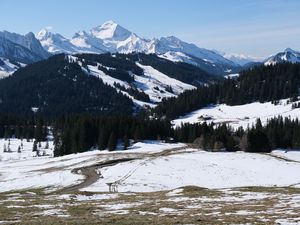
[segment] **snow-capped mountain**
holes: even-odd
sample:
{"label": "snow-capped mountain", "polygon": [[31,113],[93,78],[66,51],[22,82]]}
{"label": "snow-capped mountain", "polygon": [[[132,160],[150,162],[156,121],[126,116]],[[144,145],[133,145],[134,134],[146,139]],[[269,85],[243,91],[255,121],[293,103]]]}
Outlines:
{"label": "snow-capped mountain", "polygon": [[46,51],[45,51],[41,44],[35,37],[33,33],[29,33],[23,36],[19,34],[7,32],[8,31],[0,32],[0,77],[4,77],[10,75],[19,68],[24,65],[38,61],[49,57],[51,55]]}
{"label": "snow-capped mountain", "polygon": [[37,34],[37,38],[46,50],[52,53],[64,53],[73,54],[86,52],[91,53],[102,53],[106,52],[117,53],[127,53],[137,52],[149,54],[156,54],[164,58],[178,62],[184,62],[196,65],[208,72],[221,75],[231,73],[235,70],[239,69],[239,66],[233,62],[214,52],[206,49],[197,47],[196,45],[187,43],[173,36],[169,37],[155,38],[151,40],[143,38],[121,26],[113,21],[108,21],[100,26],[93,28],[89,31],[81,31],[77,33],[69,40],[58,34],[54,34],[49,31],[44,29]]}
{"label": "snow-capped mountain", "polygon": [[55,54],[64,53],[72,54],[73,53],[78,52],[78,49],[66,38],[59,34],[53,33],[46,29],[42,29],[36,36],[36,37],[40,42],[44,48],[46,50],[51,53]]}
{"label": "snow-capped mountain", "polygon": [[263,60],[263,58],[257,57],[241,54],[225,54],[224,52],[223,57],[224,57],[229,60],[241,66],[245,66],[246,64],[251,63],[262,62]]}
{"label": "snow-capped mountain", "polygon": [[290,48],[288,48],[284,50],[284,51],[277,54],[273,56],[272,56],[264,61],[264,65],[273,65],[279,63],[287,62],[294,63],[300,63],[300,52],[294,50]]}
{"label": "snow-capped mountain", "polygon": [[7,31],[3,31],[1,32],[0,33],[0,37],[2,37],[14,43],[24,47],[29,50],[34,54],[35,54],[37,58],[44,59],[49,57],[50,55],[42,46],[40,42],[36,39],[35,35],[31,32],[25,35],[19,35],[21,34],[12,33]]}
{"label": "snow-capped mountain", "polygon": [[160,38],[156,43],[155,41],[155,50],[154,52],[160,55],[160,54],[164,54],[171,51],[174,52],[181,52],[187,55],[190,55],[201,59],[208,62],[214,63],[227,64],[231,66],[236,66],[232,61],[228,60],[222,56],[218,54],[213,51],[202,48],[197,47],[196,45],[187,43],[182,41],[174,36],[169,36],[171,37],[164,37]]}

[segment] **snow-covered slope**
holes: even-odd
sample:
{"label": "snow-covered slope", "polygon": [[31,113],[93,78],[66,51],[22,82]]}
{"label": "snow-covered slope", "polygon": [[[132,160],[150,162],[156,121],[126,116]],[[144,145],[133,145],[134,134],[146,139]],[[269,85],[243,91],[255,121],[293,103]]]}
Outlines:
{"label": "snow-covered slope", "polygon": [[38,57],[41,59],[44,59],[49,57],[50,55],[42,46],[40,42],[36,39],[35,35],[31,32],[25,35],[15,34],[17,33],[13,33],[6,31],[2,31],[4,32],[0,32],[0,37],[2,37],[14,43],[24,47],[31,51],[33,53]]}
{"label": "snow-covered slope", "polygon": [[23,36],[15,33],[11,33],[6,31],[0,32],[0,79],[11,74],[19,68],[25,64],[32,63],[46,58],[51,55],[46,51],[44,49],[40,43],[35,37],[33,33],[29,33]]}
{"label": "snow-covered slope", "polygon": [[[285,152],[277,150],[270,155],[240,152],[232,153],[202,151],[197,149],[188,149],[183,143],[169,144],[153,141],[148,141],[135,143],[126,151],[117,151],[113,152],[103,151],[93,151],[54,158],[52,157],[53,147],[53,142],[49,143],[49,149],[43,149],[46,143],[42,143],[42,148],[47,156],[35,157],[36,153],[32,152],[33,142],[23,141],[24,147],[19,154],[17,150],[22,140],[10,139],[10,146],[11,152],[0,151],[0,172],[1,176],[0,187],[0,192],[13,191],[34,188],[45,188],[52,191],[78,184],[85,181],[83,175],[74,173],[74,169],[78,169],[107,162],[111,160],[137,158],[128,162],[120,162],[114,165],[96,168],[102,178],[80,190],[82,191],[97,192],[109,192],[108,183],[118,182],[118,192],[147,192],[167,190],[188,186],[194,186],[210,188],[226,188],[256,186],[276,186],[283,187],[300,185],[300,174],[295,172],[300,170],[299,158],[300,152]],[[292,159],[296,162],[290,162],[273,157],[273,154]],[[0,139],[0,146],[8,146],[9,140]]]}
{"label": "snow-covered slope", "polygon": [[13,62],[8,59],[0,57],[0,79],[3,78],[4,78],[10,75],[18,69],[21,67],[19,66],[24,66],[24,64],[18,63]]}
{"label": "snow-covered slope", "polygon": [[16,43],[14,43],[9,40],[5,38],[0,36],[0,57],[2,57],[8,59],[13,60],[17,62],[27,63],[31,63],[42,59],[42,58],[30,50]]}
{"label": "snow-covered slope", "polygon": [[[185,144],[169,144],[158,142],[137,143],[130,147],[128,151],[113,152],[103,151],[90,151],[85,153],[68,155],[61,157],[53,158],[53,142],[49,142],[49,149],[45,149],[44,147],[46,143],[42,143],[41,151],[46,153],[46,156],[36,157],[36,153],[32,151],[33,142],[22,141],[24,146],[20,153],[18,153],[18,146],[20,146],[21,140],[19,139],[10,139],[10,146],[11,152],[6,152],[0,151],[0,172],[1,176],[0,187],[0,192],[4,192],[14,190],[18,190],[34,188],[45,188],[56,189],[73,185],[82,182],[83,178],[83,175],[75,174],[71,171],[75,168],[83,167],[110,160],[120,158],[114,156],[116,153],[123,157],[129,156],[129,154],[143,154],[162,151],[167,149],[181,147]],[[0,139],[0,146],[8,146],[9,140]]]}
{"label": "snow-covered slope", "polygon": [[263,61],[263,58],[257,57],[241,54],[223,54],[224,57],[229,60],[241,66],[243,66],[250,63],[261,62]]}
{"label": "snow-covered slope", "polygon": [[49,52],[55,54],[64,53],[68,53],[72,54],[73,53],[78,52],[78,50],[70,41],[59,34],[55,34],[46,29],[42,29],[36,36],[37,38],[41,43],[44,48]]}
{"label": "snow-covered slope", "polygon": [[[131,72],[130,73],[134,78],[134,82],[130,83],[124,80],[119,79],[111,76],[104,71],[104,69],[111,70],[116,70],[117,68],[108,67],[103,65],[99,63],[92,63],[83,68],[83,60],[75,56],[68,56],[67,59],[71,62],[75,62],[79,64],[85,72],[89,75],[95,76],[102,80],[106,84],[117,89],[131,98],[137,105],[142,106],[146,105],[153,106],[164,98],[174,97],[180,94],[186,90],[193,89],[197,87],[191,85],[172,78],[166,75],[150,66],[139,64],[141,63],[136,63],[137,66],[143,70],[143,74],[135,74]],[[144,93],[149,96],[151,102],[144,102],[134,98],[130,93],[130,89],[132,88]],[[122,89],[116,85],[123,87]]]}
{"label": "snow-covered slope", "polygon": [[[191,85],[182,82],[175,79],[171,78],[150,66],[145,66],[137,63],[138,66],[143,69],[145,75],[141,76],[135,76],[135,82],[137,86],[138,87],[147,94],[149,95],[150,99],[154,102],[159,102],[164,98],[172,97],[176,96],[180,94],[186,90],[194,89],[195,87]],[[173,92],[167,91],[169,90],[171,86],[172,91]]]}
{"label": "snow-covered slope", "polygon": [[300,174],[292,172],[300,169],[300,164],[288,162],[267,155],[241,152],[233,153],[228,153],[221,152],[215,153],[191,149],[181,151],[177,154],[145,160],[137,160],[120,164],[99,170],[104,177],[92,185],[82,190],[92,192],[107,191],[107,183],[111,183],[120,180],[118,187],[118,192],[148,192],[166,190],[170,190],[181,187],[190,186],[195,186],[207,188],[226,188],[256,186],[278,186],[282,187],[292,185],[296,185],[300,180]]}
{"label": "snow-covered slope", "polygon": [[193,44],[187,43],[173,36],[169,37],[155,38],[151,40],[143,38],[121,26],[113,21],[108,21],[103,24],[94,28],[89,31],[81,31],[76,33],[70,40],[65,38],[59,34],[54,34],[49,31],[44,29],[37,34],[37,38],[46,50],[52,53],[66,53],[71,54],[87,52],[92,53],[102,53],[106,52],[117,53],[128,53],[137,52],[150,54],[150,52],[171,60],[190,63],[198,66],[209,72],[222,75],[233,72],[233,70],[239,69],[238,65],[215,52],[202,48],[200,48]]}
{"label": "snow-covered slope", "polygon": [[284,51],[277,54],[273,56],[272,56],[264,61],[264,63],[266,66],[269,65],[273,65],[279,63],[287,62],[294,63],[300,63],[300,52],[294,50],[290,48],[288,48],[284,50]]}
{"label": "snow-covered slope", "polygon": [[164,54],[171,51],[174,52],[181,52],[187,54],[185,55],[190,55],[212,63],[226,64],[227,65],[232,66],[236,66],[232,61],[228,60],[222,56],[213,51],[202,48],[200,48],[193,44],[187,43],[173,36],[169,36],[171,37],[163,37],[156,41],[154,44],[155,53],[160,54]]}
{"label": "snow-covered slope", "polygon": [[237,128],[241,126],[246,129],[248,125],[251,127],[259,117],[264,125],[267,121],[267,120],[278,116],[294,118],[300,118],[300,108],[293,109],[291,103],[287,104],[287,100],[281,100],[279,104],[275,105],[270,102],[264,103],[259,103],[257,102],[249,104],[233,106],[229,106],[224,104],[219,105],[215,105],[192,112],[189,114],[173,121],[174,126],[179,126],[183,123],[201,123],[205,121],[208,123],[212,122],[216,124],[224,123],[228,124],[234,128]]}

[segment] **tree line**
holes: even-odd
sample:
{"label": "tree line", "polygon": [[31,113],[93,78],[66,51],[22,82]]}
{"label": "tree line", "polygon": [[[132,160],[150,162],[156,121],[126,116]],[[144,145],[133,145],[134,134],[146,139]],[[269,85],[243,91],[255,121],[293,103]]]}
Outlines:
{"label": "tree line", "polygon": [[107,116],[85,115],[69,116],[55,122],[53,130],[55,150],[53,155],[58,156],[87,151],[93,149],[98,149],[102,150],[107,149],[111,151],[115,150],[118,143],[122,145],[122,149],[127,149],[129,145],[129,140],[139,141],[146,140],[162,140],[172,136],[172,131],[170,122],[165,120],[152,120],[144,117],[120,116],[113,116],[109,117]]}
{"label": "tree line", "polygon": [[298,119],[284,118],[280,116],[268,120],[265,126],[263,126],[260,119],[257,120],[256,124],[246,129],[241,128],[234,130],[229,126],[225,124],[215,126],[213,123],[208,125],[205,122],[201,124],[184,124],[174,130],[174,138],[178,141],[188,143],[194,143],[195,146],[203,149],[215,151],[223,150],[230,151],[263,152],[269,152],[273,149],[279,148],[288,149],[300,149],[300,124]]}
{"label": "tree line", "polygon": [[48,122],[42,118],[28,118],[9,115],[0,115],[0,138],[8,139],[15,138],[23,140],[21,139],[34,139],[38,142],[46,141],[48,133]]}
{"label": "tree line", "polygon": [[236,79],[227,79],[219,81],[209,85],[201,86],[194,90],[190,90],[183,93],[176,98],[171,98],[165,99],[153,110],[153,114],[158,117],[165,116],[169,118],[175,118],[190,112],[207,106],[211,104],[219,104],[224,103],[230,105],[237,105],[251,103],[256,101],[263,102],[271,101],[276,104],[278,100],[288,98],[292,101],[296,100],[299,94],[300,80],[300,64],[285,63],[267,66],[260,66],[241,72],[239,77]]}
{"label": "tree line", "polygon": [[203,123],[191,124],[183,124],[179,127],[173,129],[170,121],[166,120],[149,119],[143,116],[104,116],[87,114],[83,115],[81,114],[58,118],[54,120],[45,120],[42,118],[23,118],[11,116],[0,116],[0,138],[11,139],[9,138],[29,139],[34,139],[34,146],[36,149],[39,142],[46,141],[51,129],[54,140],[54,155],[59,156],[92,150],[94,149],[115,151],[118,145],[118,149],[127,149],[134,142],[146,140],[159,140],[192,143],[195,147],[211,151],[218,151],[222,150],[231,151],[262,152],[269,152],[273,149],[279,148],[288,149],[296,149],[300,148],[300,123],[298,119],[294,119],[279,117],[271,119],[263,126],[259,118],[255,125],[246,129],[241,128],[234,130],[229,126],[225,124],[219,125]]}

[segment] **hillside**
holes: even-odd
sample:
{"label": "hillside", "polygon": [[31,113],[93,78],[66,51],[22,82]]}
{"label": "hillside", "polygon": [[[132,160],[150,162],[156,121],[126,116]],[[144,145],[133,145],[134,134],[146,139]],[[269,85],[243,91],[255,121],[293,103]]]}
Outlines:
{"label": "hillside", "polygon": [[21,115],[31,115],[35,113],[46,115],[51,115],[84,112],[97,112],[105,114],[113,113],[132,114],[133,103],[129,98],[119,93],[114,89],[106,85],[99,79],[95,77],[86,75],[78,65],[67,61],[64,55],[58,55],[20,69],[11,76],[0,81],[0,97],[1,101],[0,108],[0,112],[5,113],[15,113]]}
{"label": "hillside", "polygon": [[57,55],[43,61],[32,64],[19,70],[9,77],[0,81],[0,95],[1,101],[0,108],[0,112],[24,114],[32,114],[33,111],[43,115],[49,115],[84,112],[99,112],[105,114],[111,113],[120,114],[130,114],[137,108],[148,106],[153,107],[164,98],[174,97],[182,93],[186,90],[194,89],[198,86],[206,83],[210,83],[220,79],[203,71],[197,67],[184,63],[175,63],[158,57],[154,55],[138,54],[122,55],[124,54],[82,54],[73,56]]}
{"label": "hillside", "polygon": [[271,101],[275,103],[282,99],[292,98],[292,101],[297,100],[297,96],[299,95],[300,79],[300,64],[284,63],[267,66],[259,66],[241,72],[239,77],[231,79],[227,79],[211,85],[200,87],[194,90],[189,90],[175,98],[165,99],[154,111],[154,113],[159,116],[167,116],[174,119],[178,117],[210,105],[215,104],[239,105],[257,102],[262,102],[260,103]]}

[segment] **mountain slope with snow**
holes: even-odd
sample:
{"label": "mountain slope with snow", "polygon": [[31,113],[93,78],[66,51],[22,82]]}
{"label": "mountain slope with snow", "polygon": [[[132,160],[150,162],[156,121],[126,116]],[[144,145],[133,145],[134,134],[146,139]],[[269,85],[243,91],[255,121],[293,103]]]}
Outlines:
{"label": "mountain slope with snow", "polygon": [[189,123],[201,123],[205,122],[209,123],[220,124],[224,123],[229,125],[236,129],[242,126],[245,130],[248,126],[250,127],[255,124],[258,117],[265,125],[269,119],[280,116],[284,117],[288,117],[292,119],[300,118],[300,108],[292,108],[292,103],[288,103],[287,100],[281,100],[278,105],[275,105],[270,102],[262,103],[256,102],[248,104],[241,105],[231,106],[225,104],[215,105],[210,106],[190,113],[173,121],[174,126],[178,127],[182,124]]}
{"label": "mountain slope with snow", "polygon": [[3,31],[1,32],[0,33],[0,37],[2,37],[14,43],[24,47],[29,50],[41,59],[44,59],[49,57],[50,55],[42,46],[40,42],[36,39],[35,35],[31,32],[25,35],[19,35],[21,34],[12,33],[7,31]]}
{"label": "mountain slope with snow", "polygon": [[10,75],[22,66],[22,64],[9,60],[10,59],[0,57],[0,79],[3,78],[4,78]]}
{"label": "mountain slope with snow", "polygon": [[29,33],[23,36],[15,33],[11,33],[3,30],[0,34],[0,78],[6,77],[14,72],[18,69],[26,64],[29,64],[47,58],[51,55],[46,51],[45,51],[41,44],[35,37],[33,33]]}
{"label": "mountain slope with snow", "polygon": [[[187,90],[195,89],[196,87],[191,83],[195,83],[199,84],[213,81],[216,77],[206,74],[197,67],[187,64],[187,68],[181,69],[180,65],[167,60],[162,61],[159,57],[140,53],[141,54],[113,54],[91,55],[81,54],[83,55],[68,56],[69,62],[76,63],[89,75],[95,76],[102,80],[105,84],[115,88],[132,99],[137,105],[142,106],[146,105],[153,106],[162,101],[163,98],[175,97]],[[161,69],[169,66],[176,70],[187,74],[188,79],[178,77],[167,70]],[[140,92],[149,97],[149,99],[143,98],[137,98]],[[189,70],[193,70],[194,80],[189,76],[190,71]]]}
{"label": "mountain slope with snow", "polygon": [[[188,64],[180,63],[176,63],[160,58],[155,55],[140,54],[108,54],[99,54],[55,55],[46,60],[31,64],[19,70],[7,79],[0,80],[0,97],[1,101],[0,108],[0,112],[14,112],[22,114],[31,114],[34,108],[36,112],[44,115],[66,113],[88,112],[126,114],[132,114],[142,107],[153,107],[166,98],[175,97],[187,90],[195,89],[197,85],[213,82],[221,78],[216,77],[206,73],[197,67]],[[8,61],[1,59],[1,65],[6,66]]]}
{"label": "mountain slope with snow", "polygon": [[250,63],[258,63],[263,61],[263,58],[250,56],[249,55],[239,54],[223,54],[224,57],[229,60],[241,66],[244,66]]}
{"label": "mountain slope with snow", "polygon": [[88,31],[82,31],[78,32],[70,39],[65,38],[59,34],[55,34],[45,29],[40,31],[37,35],[37,39],[41,42],[44,48],[48,51],[55,54],[60,53],[76,54],[77,53],[103,53],[107,52],[114,53],[123,53],[127,54],[135,52],[150,54],[152,53],[171,60],[189,63],[197,66],[208,72],[220,75],[224,75],[235,72],[241,68],[238,65],[215,52],[202,48],[200,48],[193,44],[187,43],[173,36],[169,37],[155,38],[151,40],[143,38],[121,26],[113,21],[107,21],[107,22]]}
{"label": "mountain slope with snow", "polygon": [[279,52],[279,53],[275,55],[270,57],[264,61],[264,65],[274,65],[274,64],[287,62],[294,63],[300,63],[300,52],[294,50],[290,48],[288,48],[283,51],[284,52]]}

